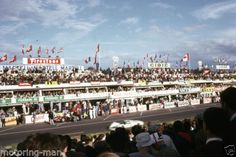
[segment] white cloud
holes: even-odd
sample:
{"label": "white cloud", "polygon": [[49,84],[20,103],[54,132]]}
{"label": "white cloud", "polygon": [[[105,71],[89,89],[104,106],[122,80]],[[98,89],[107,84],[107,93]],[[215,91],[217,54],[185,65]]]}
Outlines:
{"label": "white cloud", "polygon": [[225,1],[212,4],[204,6],[204,7],[198,10],[194,11],[193,15],[197,17],[197,18],[205,20],[210,19],[217,19],[223,16],[224,14],[229,13],[236,13],[236,1],[232,1],[232,0],[230,1]]}
{"label": "white cloud", "polygon": [[129,17],[125,19],[120,22],[120,24],[137,24],[139,21],[140,20],[136,17]]}
{"label": "white cloud", "polygon": [[205,24],[198,24],[200,25],[196,25],[184,27],[184,31],[189,32],[193,32],[204,28],[208,26]]}
{"label": "white cloud", "polygon": [[166,3],[160,2],[155,2],[150,5],[153,7],[158,7],[166,9],[172,9],[175,7]]}
{"label": "white cloud", "polygon": [[[54,27],[64,29],[73,29],[82,31],[89,32],[94,29],[99,25],[105,22],[106,20],[102,15],[96,14],[86,18],[88,20],[78,19],[77,14],[79,12],[78,5],[73,4],[73,1],[63,0],[64,1],[54,0],[30,0],[20,1],[16,0],[14,3],[7,0],[0,1],[0,14],[3,15],[0,21],[7,22],[11,21],[12,22],[19,22],[21,23],[14,26],[5,25],[0,28],[0,33],[9,26],[10,28],[4,34],[10,33],[14,33],[14,31],[23,26],[26,26],[32,24],[36,24],[41,25],[45,27]],[[92,1],[88,1],[90,7],[99,5],[101,1],[95,0]]]}
{"label": "white cloud", "polygon": [[0,26],[0,36],[1,34],[0,38],[4,37],[3,36],[3,35],[12,34],[16,34],[19,29],[26,26],[25,25],[24,23],[17,23],[17,24],[5,26]]}
{"label": "white cloud", "polygon": [[87,0],[88,4],[88,7],[93,8],[98,6],[101,5],[101,1],[99,0]]}
{"label": "white cloud", "polygon": [[133,31],[136,33],[142,32],[140,31],[144,30],[140,27],[137,28]]}

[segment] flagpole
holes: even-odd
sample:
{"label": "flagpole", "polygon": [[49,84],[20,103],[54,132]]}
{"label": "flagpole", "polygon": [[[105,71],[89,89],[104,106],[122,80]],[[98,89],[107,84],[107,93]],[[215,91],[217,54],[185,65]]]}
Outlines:
{"label": "flagpole", "polygon": [[101,53],[100,49],[101,51],[100,44],[98,42],[99,46],[98,59],[99,59],[98,70],[100,73],[100,51]]}
{"label": "flagpole", "polygon": [[188,64],[189,68],[189,72],[191,67],[190,59],[190,55],[189,53],[189,58],[188,62],[189,66]]}

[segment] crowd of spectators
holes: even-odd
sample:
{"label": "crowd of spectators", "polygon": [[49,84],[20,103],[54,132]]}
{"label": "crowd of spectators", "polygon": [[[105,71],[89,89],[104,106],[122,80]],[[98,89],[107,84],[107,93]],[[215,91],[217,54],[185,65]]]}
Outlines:
{"label": "crowd of spectators", "polygon": [[[16,154],[13,156],[22,157],[32,157],[36,154],[22,154],[18,156],[17,151],[40,151],[39,157],[43,156],[48,157],[48,156],[79,157],[212,157],[235,156],[236,130],[236,88],[232,87],[229,87],[222,92],[220,96],[221,100],[221,108],[213,107],[206,109],[203,114],[197,116],[192,120],[188,119],[182,120],[184,121],[177,120],[172,124],[162,123],[158,124],[155,122],[148,122],[144,127],[137,125],[131,128],[131,130],[127,130],[123,128],[118,128],[114,131],[109,132],[105,134],[101,134],[92,136],[86,135],[81,135],[79,139],[73,139],[69,136],[50,134],[52,133],[41,133],[30,135],[22,142],[18,144]],[[43,150],[52,151],[59,151],[59,154],[49,155],[51,154],[44,154]],[[7,157],[7,155],[1,154],[3,157]]]}
{"label": "crowd of spectators", "polygon": [[49,82],[55,81],[59,83],[68,83],[71,81],[89,82],[96,81],[104,82],[115,81],[120,81],[122,80],[138,82],[138,80],[145,80],[146,82],[157,81],[157,80],[161,82],[166,81],[184,80],[195,79],[195,80],[204,79],[204,80],[209,79],[213,80],[220,79],[229,79],[236,78],[235,73],[231,72],[224,72],[224,73],[217,71],[211,71],[207,74],[202,71],[181,69],[155,69],[133,68],[135,69],[127,68],[122,68],[114,70],[110,70],[110,69],[98,71],[90,70],[81,71],[75,68],[70,70],[66,69],[56,70],[50,70],[46,67],[40,66],[31,67],[27,68],[23,68],[19,66],[13,67],[5,67],[2,71],[0,75],[0,83],[3,85],[16,85],[22,82],[27,82],[33,84],[45,84],[45,82]]}

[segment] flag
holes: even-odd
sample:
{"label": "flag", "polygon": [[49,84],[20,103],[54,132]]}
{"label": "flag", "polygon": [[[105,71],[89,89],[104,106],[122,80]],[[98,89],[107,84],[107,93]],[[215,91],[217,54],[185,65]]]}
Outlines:
{"label": "flag", "polygon": [[60,48],[57,52],[58,53],[65,51],[64,50],[64,48]]}
{"label": "flag", "polygon": [[97,54],[96,52],[94,60],[94,64],[98,63],[97,62]]}
{"label": "flag", "polygon": [[24,47],[24,45],[22,45],[22,51],[21,51],[24,56],[24,50],[25,52]]}
{"label": "flag", "polygon": [[53,47],[51,51],[53,53],[55,53],[56,49],[56,47]]}
{"label": "flag", "polygon": [[30,44],[29,48],[27,48],[26,52],[31,52],[32,50],[32,44]]}
{"label": "flag", "polygon": [[150,61],[153,62],[153,59],[151,55],[150,57]]}
{"label": "flag", "polygon": [[46,52],[47,56],[49,52],[49,50],[50,49],[46,48]]}
{"label": "flag", "polygon": [[40,57],[41,50],[41,46],[39,46],[38,51],[38,57]]}
{"label": "flag", "polygon": [[100,51],[100,46],[101,45],[97,44],[96,53],[99,53]]}
{"label": "flag", "polygon": [[9,63],[12,63],[16,61],[17,60],[16,55],[15,55]]}
{"label": "flag", "polygon": [[155,54],[154,59],[155,61],[157,58],[157,54]]}
{"label": "flag", "polygon": [[204,69],[203,71],[203,75],[207,75],[210,74],[211,70],[210,72],[210,69]]}
{"label": "flag", "polygon": [[0,57],[0,62],[3,62],[7,60],[7,54],[3,55],[5,56]]}
{"label": "flag", "polygon": [[95,55],[94,64],[97,64],[97,54],[98,54],[100,50],[100,46],[101,45],[97,44]]}
{"label": "flag", "polygon": [[184,62],[186,62],[190,60],[190,56],[189,53],[186,53],[183,57],[181,61]]}
{"label": "flag", "polygon": [[88,62],[87,58],[84,60],[85,64],[88,64]]}

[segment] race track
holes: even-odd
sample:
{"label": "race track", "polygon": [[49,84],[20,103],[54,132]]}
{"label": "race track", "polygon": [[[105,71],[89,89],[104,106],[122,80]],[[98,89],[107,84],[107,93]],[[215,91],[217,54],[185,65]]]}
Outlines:
{"label": "race track", "polygon": [[25,139],[29,135],[33,133],[39,133],[48,132],[58,134],[77,135],[83,133],[95,133],[107,131],[107,127],[111,122],[116,121],[128,119],[138,120],[142,120],[146,122],[149,121],[165,122],[172,121],[179,119],[189,118],[203,112],[206,108],[215,106],[219,107],[219,104],[215,104],[211,103],[212,104],[205,104],[194,106],[189,106],[169,109],[165,109],[153,111],[140,112],[136,113],[132,113],[120,115],[116,115],[103,117],[98,117],[97,119],[89,120],[83,120],[78,122],[60,123],[56,126],[51,126],[45,123],[37,124],[31,124],[25,125],[13,126],[2,128],[0,128],[0,146],[19,143]]}

